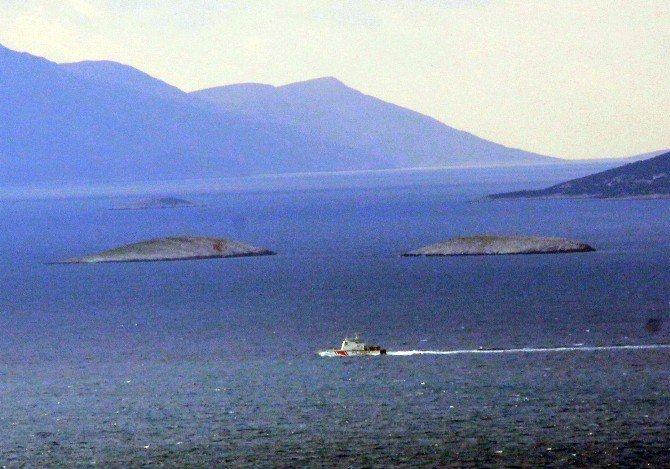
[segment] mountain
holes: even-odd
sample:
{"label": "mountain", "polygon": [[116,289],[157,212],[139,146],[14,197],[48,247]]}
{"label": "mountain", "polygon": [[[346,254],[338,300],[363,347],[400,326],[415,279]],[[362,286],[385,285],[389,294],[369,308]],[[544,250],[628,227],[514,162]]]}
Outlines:
{"label": "mountain", "polygon": [[287,129],[250,122],[239,115],[225,112],[130,68],[106,62],[60,65],[38,57],[0,48],[0,134],[0,183],[18,185],[29,183],[177,179],[204,177],[220,177],[267,172],[290,172],[320,169],[346,169],[355,164],[354,157],[333,145],[326,145]]}
{"label": "mountain", "polygon": [[621,198],[664,197],[670,196],[670,152],[649,159],[631,163],[584,177],[568,181],[545,189],[521,191],[491,195],[490,198],[498,199],[507,198],[565,197]]}
{"label": "mountain", "polygon": [[331,77],[327,77],[276,87],[263,84],[249,83],[207,89],[191,93],[191,95],[218,105],[222,110],[239,113],[256,122],[279,125],[298,130],[301,135],[319,135],[324,141],[335,142],[351,151],[365,155],[368,167],[402,168],[459,165],[475,166],[533,164],[555,162],[559,160],[503,146],[450,127],[432,118],[362,93]]}
{"label": "mountain", "polygon": [[451,128],[431,118],[355,91],[333,78],[318,79],[280,87],[256,84],[243,84],[189,93],[156,79],[132,67],[108,61],[59,64],[25,53],[16,52],[0,46],[0,179],[0,183],[14,186],[27,184],[178,179],[247,175],[251,174],[461,165],[506,165],[550,162],[554,159],[507,148]]}

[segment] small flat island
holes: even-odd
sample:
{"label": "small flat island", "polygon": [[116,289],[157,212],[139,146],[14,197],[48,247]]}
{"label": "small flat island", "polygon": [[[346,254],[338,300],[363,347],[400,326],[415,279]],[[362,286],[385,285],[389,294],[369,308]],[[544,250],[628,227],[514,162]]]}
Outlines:
{"label": "small flat island", "polygon": [[595,251],[592,247],[583,243],[557,237],[515,236],[502,236],[481,235],[477,236],[453,238],[443,242],[423,247],[419,249],[402,254],[402,256],[454,256],[477,255],[499,255],[563,253],[586,252]]}
{"label": "small flat island", "polygon": [[159,197],[161,198],[149,199],[140,201],[124,206],[115,207],[111,210],[139,210],[154,209],[177,208],[196,207],[200,205],[188,200],[174,197]]}
{"label": "small flat island", "polygon": [[275,253],[270,250],[235,241],[210,237],[169,237],[167,238],[158,238],[122,246],[96,254],[66,259],[51,263],[54,264],[97,263],[112,262],[142,262],[188,260],[216,258],[274,255]]}

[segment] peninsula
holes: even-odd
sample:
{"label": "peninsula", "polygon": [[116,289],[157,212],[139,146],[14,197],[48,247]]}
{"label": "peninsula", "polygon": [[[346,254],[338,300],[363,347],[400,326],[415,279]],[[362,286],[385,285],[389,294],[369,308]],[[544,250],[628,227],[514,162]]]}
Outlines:
{"label": "peninsula", "polygon": [[487,196],[491,199],[546,198],[659,198],[670,197],[670,152],[665,152],[652,158],[635,162],[580,178],[561,183],[545,189],[520,191],[495,194]]}
{"label": "peninsula", "polygon": [[169,237],[148,240],[122,246],[95,254],[81,257],[76,257],[54,262],[52,264],[96,263],[113,262],[140,262],[187,260],[214,258],[275,255],[270,250],[231,240],[209,237]]}
{"label": "peninsula", "polygon": [[586,244],[569,240],[564,238],[554,237],[518,236],[502,236],[481,235],[477,236],[453,238],[443,242],[423,247],[419,249],[402,254],[402,256],[449,256],[534,254],[585,252],[594,251],[592,247]]}

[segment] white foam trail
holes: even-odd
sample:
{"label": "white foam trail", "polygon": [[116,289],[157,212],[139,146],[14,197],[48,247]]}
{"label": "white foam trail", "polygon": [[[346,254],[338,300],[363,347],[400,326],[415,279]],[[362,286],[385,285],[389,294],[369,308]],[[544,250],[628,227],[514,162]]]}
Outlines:
{"label": "white foam trail", "polygon": [[560,352],[587,351],[628,350],[641,350],[670,349],[670,344],[651,344],[649,345],[624,345],[602,346],[572,346],[558,347],[536,348],[498,349],[479,349],[439,351],[431,350],[387,351],[388,355],[404,356],[417,355],[447,355],[470,354],[495,354],[518,353],[537,353]]}

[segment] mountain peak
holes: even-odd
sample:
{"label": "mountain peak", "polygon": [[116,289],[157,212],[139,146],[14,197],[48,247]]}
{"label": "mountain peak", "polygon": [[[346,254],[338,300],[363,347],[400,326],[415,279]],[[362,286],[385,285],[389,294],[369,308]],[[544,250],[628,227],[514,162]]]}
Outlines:
{"label": "mountain peak", "polygon": [[60,63],[61,67],[65,68],[72,72],[85,78],[122,77],[130,78],[131,77],[138,78],[140,77],[144,79],[152,77],[146,73],[132,66],[108,60],[87,60],[78,62],[64,63]]}
{"label": "mountain peak", "polygon": [[293,83],[279,87],[279,89],[285,89],[283,90],[294,89],[326,91],[349,89],[343,82],[334,77],[327,76],[329,77],[321,77]]}
{"label": "mountain peak", "polygon": [[324,77],[320,77],[312,79],[306,80],[302,83],[307,83],[327,85],[331,85],[346,86],[343,82],[336,78],[331,76]]}

